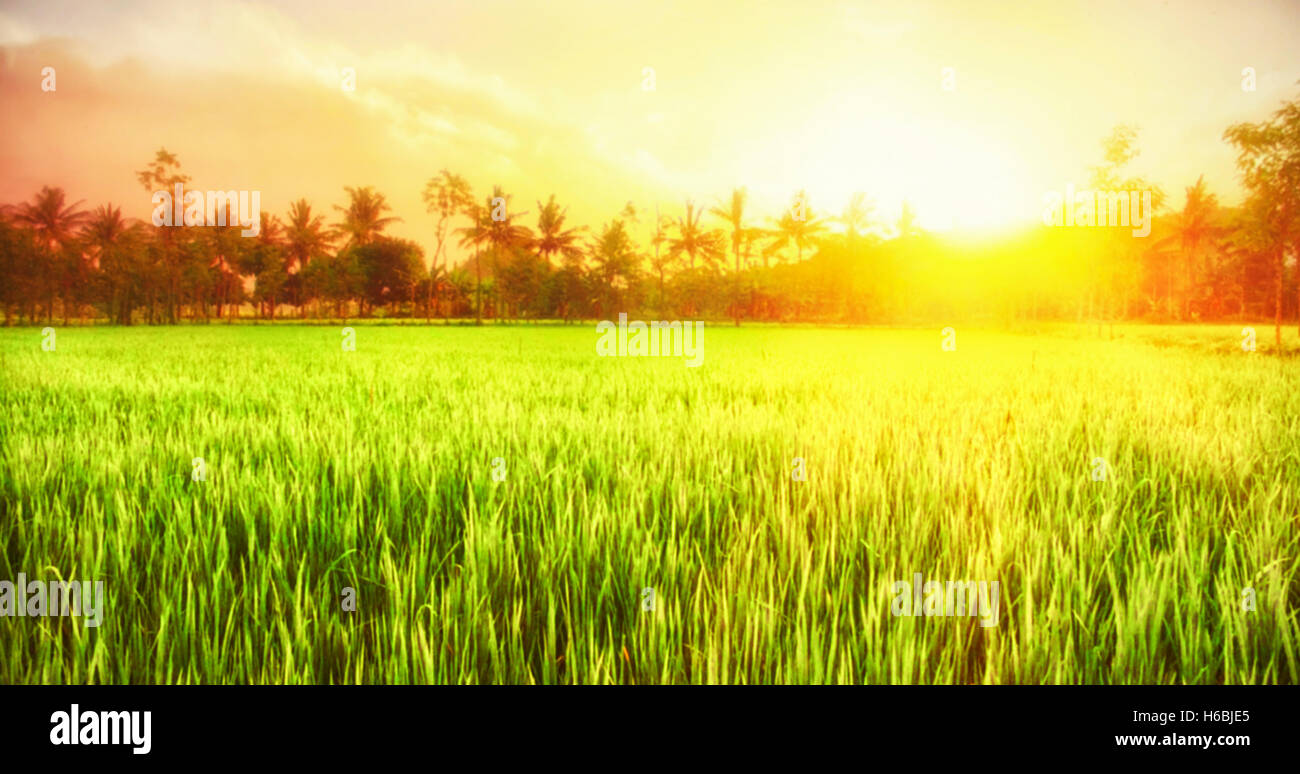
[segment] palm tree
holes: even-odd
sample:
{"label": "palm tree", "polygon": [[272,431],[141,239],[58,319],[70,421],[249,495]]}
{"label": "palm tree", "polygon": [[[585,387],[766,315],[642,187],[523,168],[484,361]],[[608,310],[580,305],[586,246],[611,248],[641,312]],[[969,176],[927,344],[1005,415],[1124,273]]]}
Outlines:
{"label": "palm tree", "polygon": [[33,198],[32,202],[19,204],[14,211],[13,220],[24,225],[48,248],[60,247],[69,242],[75,234],[77,228],[89,218],[90,213],[79,209],[81,201],[66,205],[66,195],[62,188],[45,186]]}
{"label": "palm tree", "polygon": [[443,255],[450,219],[465,212],[474,202],[470,184],[463,178],[444,169],[427,182],[422,196],[426,206],[426,211],[437,216],[435,231],[436,247],[430,262],[429,290],[426,313],[426,320],[430,317],[433,309],[437,304],[437,285],[440,274],[438,260]]}
{"label": "palm tree", "polygon": [[1203,242],[1218,235],[1222,230],[1214,224],[1213,219],[1217,209],[1217,197],[1207,192],[1202,174],[1196,184],[1185,189],[1187,198],[1183,211],[1176,218],[1175,231],[1183,254],[1185,287],[1183,310],[1183,319],[1190,319],[1192,298],[1198,271],[1198,249]]}
{"label": "palm tree", "polygon": [[773,240],[765,250],[765,258],[792,245],[796,248],[798,262],[802,262],[802,256],[805,249],[814,246],[827,227],[824,221],[817,218],[808,203],[807,193],[802,190],[795,195],[790,208],[777,219],[769,219],[776,227],[769,232]]}
{"label": "palm tree", "polygon": [[[101,205],[91,214],[80,235],[90,249],[95,265],[108,280],[110,291],[108,315],[123,324],[130,324],[130,294],[132,273],[128,264],[130,251],[123,249],[128,241],[133,227],[131,221],[122,217],[120,208],[109,205]],[[126,289],[128,296],[118,305],[119,291]]]}
{"label": "palm tree", "polygon": [[308,261],[330,248],[336,234],[326,227],[322,216],[312,214],[311,206],[306,199],[299,199],[291,204],[287,222],[283,228],[283,236],[286,247],[286,254],[289,259],[289,267],[301,269]]}
{"label": "palm tree", "polygon": [[856,239],[865,234],[871,223],[871,214],[875,206],[870,202],[864,193],[858,192],[853,194],[850,200],[837,220],[846,227],[846,242],[850,255],[852,255]]}
{"label": "palm tree", "polygon": [[[476,274],[476,325],[481,325],[481,290],[482,286],[481,255],[485,248],[496,257],[508,253],[515,248],[530,248],[534,243],[534,235],[528,227],[517,224],[514,220],[528,213],[510,213],[509,206],[510,196],[498,185],[484,203],[472,205],[464,212],[471,219],[471,225],[457,231],[461,235],[460,246],[473,248]],[[493,217],[499,213],[501,218]]]}
{"label": "palm tree", "polygon": [[[239,271],[244,259],[243,254],[248,249],[247,240],[243,237],[235,214],[231,211],[231,217],[226,218],[227,226],[218,226],[204,229],[210,257],[209,268],[215,270],[214,295],[213,301],[217,318],[222,319],[224,309],[229,308],[227,323],[231,324],[238,313],[238,303],[243,298],[243,283]],[[232,203],[227,211],[235,209]]]}
{"label": "palm tree", "polygon": [[664,280],[665,272],[676,262],[677,256],[671,249],[666,253],[661,254],[661,249],[664,244],[670,243],[669,229],[672,225],[672,220],[667,216],[659,215],[656,206],[656,215],[655,226],[650,240],[655,252],[651,262],[658,275],[659,301],[660,313],[663,316],[665,304],[665,293]]}
{"label": "palm tree", "polygon": [[346,208],[336,205],[335,208],[344,214],[338,225],[338,230],[349,237],[348,246],[362,246],[369,243],[379,236],[385,227],[401,219],[396,217],[385,217],[384,213],[391,209],[384,195],[367,187],[345,187],[350,199],[349,204]]}
{"label": "palm tree", "polygon": [[475,270],[475,303],[476,325],[481,325],[481,291],[482,283],[481,260],[481,253],[489,243],[489,229],[485,222],[489,217],[490,208],[486,210],[479,203],[474,203],[467,206],[464,213],[470,219],[470,225],[456,230],[462,236],[458,244],[463,248],[472,248]]}
{"label": "palm tree", "polygon": [[700,221],[704,213],[703,209],[697,210],[692,202],[687,201],[685,216],[676,220],[677,237],[668,241],[669,252],[674,258],[684,254],[690,257],[690,269],[694,270],[696,257],[702,257],[711,267],[722,256],[724,251],[722,234],[718,231],[701,228]]}
{"label": "palm tree", "polygon": [[745,208],[747,199],[747,192],[744,187],[733,189],[729,203],[725,205],[720,204],[710,209],[710,213],[723,220],[731,227],[731,244],[735,262],[735,325],[740,326],[740,310],[741,247],[746,240]]}
{"label": "palm tree", "polygon": [[555,196],[551,195],[547,203],[543,204],[539,201],[538,235],[535,244],[535,248],[540,256],[547,260],[549,265],[552,256],[559,255],[567,261],[579,259],[582,255],[582,248],[578,241],[580,232],[586,227],[564,228],[566,210],[559,207],[555,200]]}
{"label": "palm tree", "polygon": [[[765,228],[755,226],[744,230],[742,244],[742,257],[745,266],[751,269],[755,268],[756,262],[754,255],[756,250],[766,258],[766,250],[759,249],[762,241],[767,239],[771,236]],[[756,307],[758,299],[758,281],[756,276],[751,272],[749,315],[756,318]]]}
{"label": "palm tree", "polygon": [[258,235],[251,245],[242,245],[240,267],[244,274],[253,274],[255,283],[255,301],[264,307],[264,313],[273,321],[278,294],[287,277],[284,260],[286,245],[284,237],[285,229],[277,217],[263,211],[260,215],[260,227]]}
{"label": "palm tree", "polygon": [[93,251],[96,263],[102,266],[101,258],[110,250],[118,245],[129,227],[129,221],[122,217],[120,208],[110,205],[101,205],[91,214],[82,231],[82,236]]}
{"label": "palm tree", "polygon": [[[309,261],[323,254],[331,247],[335,237],[334,233],[326,227],[322,216],[312,214],[311,207],[306,199],[299,199],[291,204],[287,223],[284,229],[285,252],[289,261],[289,270],[296,270],[300,277],[304,268]],[[301,307],[304,318],[307,311],[302,305],[301,292],[298,292],[294,302]]]}
{"label": "palm tree", "polygon": [[923,232],[918,224],[917,219],[916,211],[913,205],[909,201],[904,200],[901,207],[900,216],[896,224],[897,238],[906,240],[920,236]]}
{"label": "palm tree", "polygon": [[634,272],[639,259],[632,240],[626,229],[622,220],[616,219],[604,227],[598,237],[590,243],[589,253],[595,265],[595,272],[600,278],[606,292],[606,303],[603,311],[607,314],[611,314],[615,306],[618,286],[624,283]]}
{"label": "palm tree", "polygon": [[30,203],[22,203],[13,210],[13,220],[30,231],[40,248],[46,252],[49,261],[45,269],[45,283],[48,294],[46,311],[47,321],[51,321],[57,283],[56,267],[56,254],[72,241],[78,227],[86,221],[89,213],[80,209],[81,201],[70,204],[66,204],[66,195],[62,188],[43,186]]}

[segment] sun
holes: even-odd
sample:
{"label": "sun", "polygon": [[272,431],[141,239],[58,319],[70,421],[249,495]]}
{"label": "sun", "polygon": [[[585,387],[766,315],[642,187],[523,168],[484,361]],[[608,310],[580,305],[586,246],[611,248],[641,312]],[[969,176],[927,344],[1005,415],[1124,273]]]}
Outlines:
{"label": "sun", "polygon": [[762,173],[758,193],[781,207],[796,190],[806,189],[814,208],[823,214],[838,214],[855,192],[864,192],[875,204],[874,218],[889,223],[896,221],[905,200],[914,206],[921,227],[933,231],[1002,228],[1025,222],[1035,214],[1028,205],[1037,199],[1026,183],[1020,159],[1001,143],[985,137],[978,128],[940,120],[919,120],[899,115],[852,113],[812,119],[765,147],[790,149],[749,162]]}

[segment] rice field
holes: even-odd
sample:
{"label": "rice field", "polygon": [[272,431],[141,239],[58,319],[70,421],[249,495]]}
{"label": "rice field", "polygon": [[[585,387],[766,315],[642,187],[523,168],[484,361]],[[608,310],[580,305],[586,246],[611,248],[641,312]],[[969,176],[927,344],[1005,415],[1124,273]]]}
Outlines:
{"label": "rice field", "polygon": [[[55,351],[42,351],[39,328],[0,329],[0,578],[103,580],[103,623],[91,628],[80,617],[0,617],[0,683],[1300,683],[1300,360],[1270,353],[1273,332],[1260,327],[1259,353],[1242,352],[1240,326],[1118,327],[1111,336],[1071,325],[1010,333],[958,328],[955,351],[943,351],[938,330],[706,326],[702,365],[686,368],[682,358],[597,357],[594,325],[385,326],[354,323],[356,351],[342,351],[340,326],[222,325],[157,328],[59,328]],[[968,615],[897,615],[897,583],[924,580],[999,582],[996,622]]]}

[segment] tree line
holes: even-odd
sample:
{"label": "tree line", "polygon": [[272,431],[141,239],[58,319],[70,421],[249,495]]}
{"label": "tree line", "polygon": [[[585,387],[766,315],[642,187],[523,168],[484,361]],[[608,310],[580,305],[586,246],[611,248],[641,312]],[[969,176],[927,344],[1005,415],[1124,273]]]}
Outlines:
{"label": "tree line", "polygon": [[[233,212],[224,226],[164,228],[127,218],[111,203],[87,210],[58,187],[44,187],[26,202],[0,207],[0,299],[6,323],[105,320],[124,325],[239,319],[250,309],[256,318],[393,317],[436,319],[608,319],[623,311],[671,318],[870,323],[950,319],[1212,320],[1273,318],[1279,347],[1282,319],[1300,312],[1296,233],[1300,186],[1300,103],[1291,100],[1264,122],[1231,125],[1222,136],[1234,149],[1247,198],[1239,207],[1222,207],[1201,178],[1186,188],[1182,210],[1169,210],[1163,190],[1124,171],[1137,152],[1135,127],[1119,126],[1103,142],[1103,160],[1091,169],[1090,186],[1101,191],[1152,191],[1155,220],[1149,239],[1134,239],[1126,229],[1032,228],[985,243],[925,232],[908,202],[892,223],[879,219],[868,196],[855,193],[838,214],[816,213],[802,190],[779,217],[753,218],[746,189],[738,188],[709,206],[687,201],[679,213],[662,215],[628,202],[599,227],[575,226],[554,195],[523,212],[500,186],[478,199],[465,178],[443,169],[422,190],[435,247],[429,260],[420,245],[384,233],[396,219],[384,195],[369,186],[345,187],[346,204],[335,205],[329,219],[304,199],[293,202],[283,217],[262,213],[259,234],[244,238]],[[189,182],[177,157],[163,149],[136,176],[147,192]],[[469,252],[454,266],[447,253],[453,242]]]}

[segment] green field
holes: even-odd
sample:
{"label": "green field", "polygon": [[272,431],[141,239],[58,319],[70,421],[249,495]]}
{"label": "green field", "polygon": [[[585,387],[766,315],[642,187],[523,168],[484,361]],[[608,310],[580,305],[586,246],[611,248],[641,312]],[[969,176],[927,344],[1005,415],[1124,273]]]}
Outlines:
{"label": "green field", "polygon": [[[0,578],[103,579],[104,623],[92,629],[79,617],[0,617],[0,683],[705,682],[744,683],[1300,683],[1300,361],[1270,353],[1272,330],[1260,327],[1258,353],[1243,353],[1239,326],[1119,327],[1112,338],[1076,326],[1012,333],[959,329],[956,352],[941,352],[939,331],[707,326],[703,365],[687,369],[680,358],[597,358],[593,324],[577,326],[356,326],[356,352],[342,352],[340,326],[221,325],[162,328],[59,328],[55,352],[42,352],[39,328],[0,329]],[[995,626],[967,617],[892,616],[893,584],[917,573],[928,579],[999,581],[1002,607]],[[192,481],[192,458],[203,457],[207,480]],[[806,481],[793,481],[793,458],[804,458]],[[641,610],[644,587],[655,589],[654,611]],[[1105,459],[1106,480],[1093,481],[1094,458]],[[343,610],[344,587],[355,590],[356,611]],[[493,481],[495,457],[505,461],[505,482]]]}

